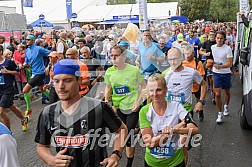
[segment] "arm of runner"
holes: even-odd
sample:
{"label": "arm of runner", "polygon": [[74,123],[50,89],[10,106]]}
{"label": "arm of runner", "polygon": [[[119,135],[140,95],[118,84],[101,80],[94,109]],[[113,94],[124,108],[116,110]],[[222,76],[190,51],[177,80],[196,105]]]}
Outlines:
{"label": "arm of runner", "polygon": [[218,69],[224,68],[228,68],[232,67],[233,58],[227,58],[227,62],[228,63],[221,65],[214,64],[215,68]]}
{"label": "arm of runner", "polygon": [[46,163],[51,166],[57,167],[60,166],[69,166],[71,162],[74,158],[74,157],[66,155],[63,155],[66,153],[67,149],[67,148],[64,149],[58,152],[55,156],[51,154],[50,147],[51,146],[47,145],[38,144],[37,147],[37,152],[40,158]]}
{"label": "arm of runner", "polygon": [[19,74],[19,72],[14,70],[13,71],[11,70],[7,70],[4,66],[1,70],[2,73],[4,74],[17,75]]}
{"label": "arm of runner", "polygon": [[163,133],[156,136],[153,135],[152,128],[150,127],[145,128],[141,129],[141,132],[143,140],[147,148],[148,147],[150,150],[160,145],[160,140],[163,144],[164,143],[168,140],[169,136],[169,134],[167,134]]}
{"label": "arm of runner", "polygon": [[137,112],[139,110],[141,103],[142,105],[142,100],[143,100],[141,96],[142,92],[142,90],[146,88],[146,84],[144,80],[143,79],[140,85],[140,92],[139,90],[140,94],[139,97],[135,104],[134,105],[132,110],[133,112]]}
{"label": "arm of runner", "polygon": [[[120,152],[120,156],[122,154],[126,137],[128,133],[128,131],[126,126],[123,122],[120,127],[116,132],[117,134],[114,141],[114,146],[113,150],[117,150]],[[102,162],[99,163],[102,165],[106,165],[106,167],[117,167],[118,165],[118,163],[120,159],[118,155],[116,154],[112,154],[109,158],[105,158]]]}
{"label": "arm of runner", "polygon": [[105,92],[105,102],[109,102],[109,99],[112,94],[112,89],[111,85],[107,85],[106,83]]}

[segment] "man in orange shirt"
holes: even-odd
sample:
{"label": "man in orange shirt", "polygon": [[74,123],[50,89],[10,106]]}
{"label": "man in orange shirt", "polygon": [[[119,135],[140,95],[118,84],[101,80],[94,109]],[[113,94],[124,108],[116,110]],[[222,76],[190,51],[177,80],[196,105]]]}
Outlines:
{"label": "man in orange shirt", "polygon": [[[205,73],[205,71],[202,62],[194,58],[194,47],[192,45],[188,45],[183,49],[183,53],[184,55],[186,60],[183,61],[182,65],[185,66],[190,67],[188,68],[193,68],[193,69],[198,71],[201,76],[204,77]],[[192,92],[195,96],[197,100],[197,102],[200,98],[201,92],[200,85],[196,83],[193,84]],[[199,120],[202,121],[203,121],[204,117],[204,114],[202,109],[200,112],[199,110]]]}
{"label": "man in orange shirt", "polygon": [[68,59],[72,59],[76,60],[79,66],[80,66],[80,70],[82,79],[82,82],[80,86],[80,95],[83,96],[87,94],[89,90],[88,85],[89,87],[90,82],[89,73],[88,74],[88,69],[87,65],[79,60],[78,57],[79,55],[78,50],[77,50],[73,48],[69,48],[66,52],[66,58]]}

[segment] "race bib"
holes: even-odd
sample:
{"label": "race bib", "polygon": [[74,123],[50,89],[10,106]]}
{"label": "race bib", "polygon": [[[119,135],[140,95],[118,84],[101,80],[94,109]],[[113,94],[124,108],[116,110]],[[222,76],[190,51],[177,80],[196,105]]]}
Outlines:
{"label": "race bib", "polygon": [[0,85],[4,85],[5,83],[4,76],[2,75],[0,75]]}
{"label": "race bib", "polygon": [[114,86],[114,89],[117,96],[121,96],[126,95],[130,93],[129,87],[126,85],[122,85],[120,86]]}
{"label": "race bib", "polygon": [[185,93],[180,93],[176,94],[174,93],[168,92],[168,100],[172,101],[176,101],[181,103],[182,104],[186,103],[185,102]]}
{"label": "race bib", "polygon": [[149,77],[150,76],[154,73],[151,72],[144,72],[144,78],[146,81]]}
{"label": "race bib", "polygon": [[174,152],[173,146],[173,142],[170,142],[170,143],[164,146],[165,147],[160,147],[160,146],[153,148],[155,149],[150,150],[150,154],[153,156],[159,158],[157,157],[163,158],[167,158],[173,156]]}
{"label": "race bib", "polygon": [[214,62],[214,64],[221,65],[223,65],[223,63],[219,62]]}

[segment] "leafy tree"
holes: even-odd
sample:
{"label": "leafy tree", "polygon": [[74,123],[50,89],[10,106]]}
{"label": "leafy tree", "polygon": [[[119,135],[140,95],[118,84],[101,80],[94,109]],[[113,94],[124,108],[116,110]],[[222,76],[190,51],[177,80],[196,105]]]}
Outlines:
{"label": "leafy tree", "polygon": [[236,19],[236,14],[238,11],[238,1],[236,0],[181,0],[180,3],[181,11],[182,15],[188,16],[189,20],[192,21],[196,19],[201,19],[217,21],[235,21]]}
{"label": "leafy tree", "polygon": [[179,5],[181,8],[181,15],[188,16],[189,20],[192,21],[196,19],[207,19],[209,11],[209,7],[210,1],[208,0],[181,0],[179,4]]}

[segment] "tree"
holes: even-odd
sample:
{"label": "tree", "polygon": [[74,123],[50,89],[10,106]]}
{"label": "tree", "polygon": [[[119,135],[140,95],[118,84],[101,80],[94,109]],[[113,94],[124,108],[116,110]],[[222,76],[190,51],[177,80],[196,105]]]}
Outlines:
{"label": "tree", "polygon": [[187,16],[188,16],[189,20],[192,21],[196,19],[201,19],[217,21],[235,21],[236,19],[236,14],[238,11],[238,1],[236,0],[181,0],[180,3],[181,11],[182,15]]}
{"label": "tree", "polygon": [[209,9],[208,11],[208,8],[210,3],[209,0],[181,0],[179,4],[179,5],[181,8],[181,15],[188,16],[189,20],[192,21],[196,19],[207,19]]}
{"label": "tree", "polygon": [[[109,5],[124,4],[136,4],[137,2],[137,0],[107,0],[107,4]],[[171,2],[178,2],[178,0],[147,0],[148,3],[156,3]]]}
{"label": "tree", "polygon": [[210,7],[210,16],[212,20],[217,21],[225,22],[230,21],[235,21],[236,19],[236,14],[238,11],[238,4],[237,0],[221,0],[223,1],[215,0],[211,0]]}

